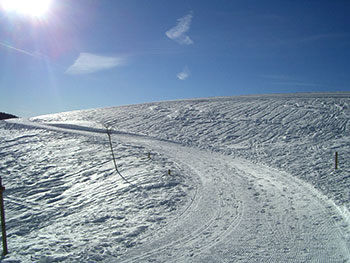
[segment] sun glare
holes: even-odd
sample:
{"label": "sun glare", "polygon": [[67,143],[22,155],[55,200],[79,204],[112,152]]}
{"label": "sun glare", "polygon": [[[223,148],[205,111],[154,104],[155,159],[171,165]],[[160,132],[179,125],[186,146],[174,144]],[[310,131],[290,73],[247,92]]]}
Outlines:
{"label": "sun glare", "polygon": [[51,2],[51,0],[0,0],[1,5],[3,9],[9,12],[15,12],[20,14],[25,15],[36,17],[42,17],[48,10],[50,6]]}

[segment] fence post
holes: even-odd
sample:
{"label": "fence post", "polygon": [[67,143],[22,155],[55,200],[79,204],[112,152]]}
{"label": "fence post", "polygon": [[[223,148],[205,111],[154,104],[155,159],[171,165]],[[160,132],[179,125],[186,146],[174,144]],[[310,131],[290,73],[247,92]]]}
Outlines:
{"label": "fence post", "polygon": [[2,184],[2,180],[0,176],[0,204],[1,220],[2,234],[3,252],[3,256],[7,255],[8,254],[7,241],[6,231],[5,220],[4,204],[3,199],[3,192],[5,189],[5,188]]}
{"label": "fence post", "polygon": [[335,152],[335,168],[337,171],[338,167],[338,152]]}

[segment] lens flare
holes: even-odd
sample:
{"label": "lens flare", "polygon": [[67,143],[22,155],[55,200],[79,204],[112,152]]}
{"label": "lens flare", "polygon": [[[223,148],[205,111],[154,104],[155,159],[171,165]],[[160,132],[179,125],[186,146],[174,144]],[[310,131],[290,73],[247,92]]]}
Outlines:
{"label": "lens flare", "polygon": [[26,15],[34,17],[40,17],[44,16],[47,12],[51,4],[51,0],[0,0],[0,4],[2,8],[6,11],[11,12],[15,12],[24,15]]}

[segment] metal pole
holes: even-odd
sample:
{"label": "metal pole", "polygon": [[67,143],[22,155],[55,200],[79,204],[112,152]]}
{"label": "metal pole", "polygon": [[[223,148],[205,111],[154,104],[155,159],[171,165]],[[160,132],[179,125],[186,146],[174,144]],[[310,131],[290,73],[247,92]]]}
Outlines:
{"label": "metal pole", "polygon": [[338,167],[338,152],[335,152],[335,168],[337,171]]}
{"label": "metal pole", "polygon": [[6,231],[5,220],[4,204],[3,199],[3,192],[5,189],[5,188],[2,184],[2,180],[0,176],[0,202],[1,220],[2,233],[3,251],[3,256],[5,256],[8,254],[7,241]]}

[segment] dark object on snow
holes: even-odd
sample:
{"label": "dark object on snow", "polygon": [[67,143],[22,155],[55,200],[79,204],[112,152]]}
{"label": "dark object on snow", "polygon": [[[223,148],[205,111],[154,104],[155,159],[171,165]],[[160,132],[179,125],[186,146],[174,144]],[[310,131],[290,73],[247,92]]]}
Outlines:
{"label": "dark object on snow", "polygon": [[15,118],[19,118],[16,116],[11,114],[3,113],[5,112],[0,112],[0,120],[8,119]]}

